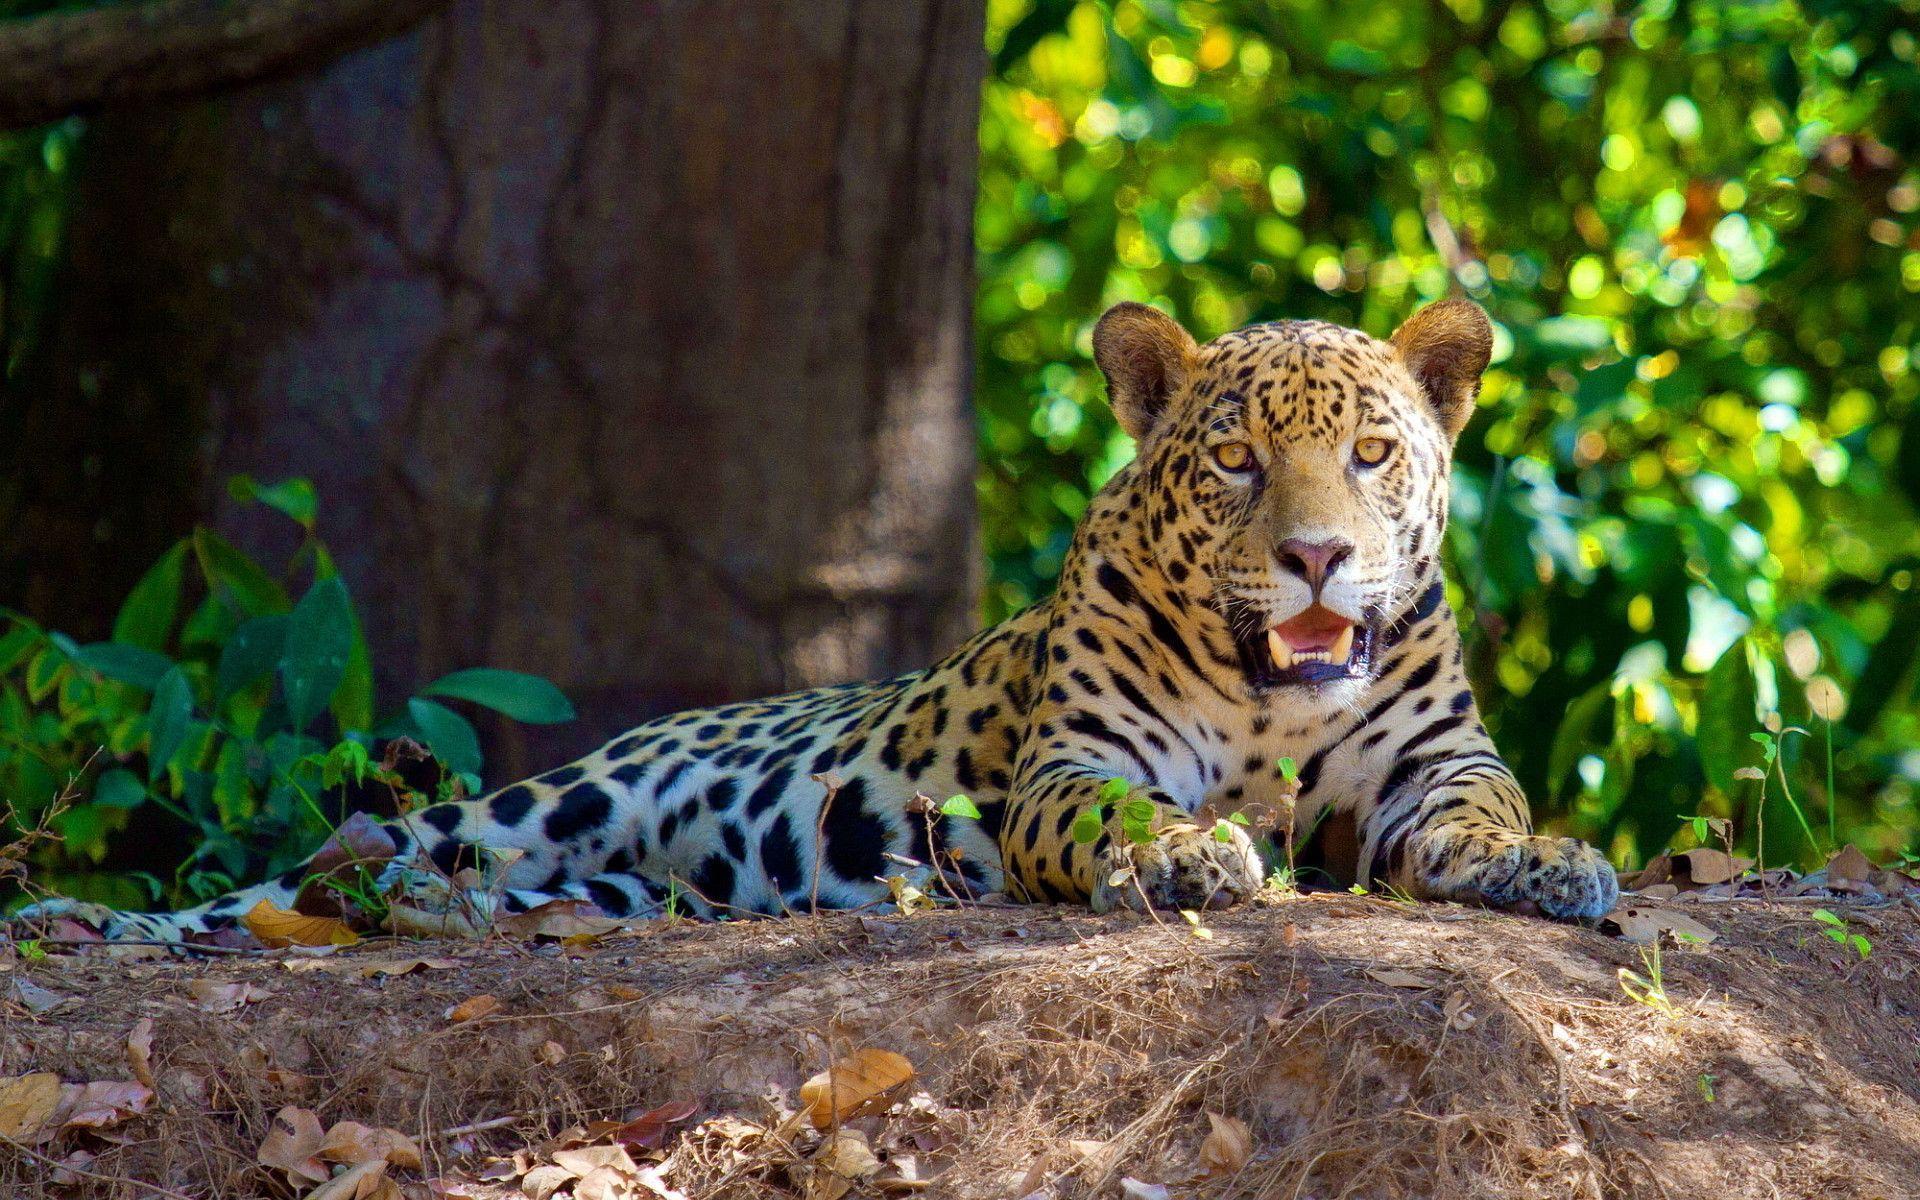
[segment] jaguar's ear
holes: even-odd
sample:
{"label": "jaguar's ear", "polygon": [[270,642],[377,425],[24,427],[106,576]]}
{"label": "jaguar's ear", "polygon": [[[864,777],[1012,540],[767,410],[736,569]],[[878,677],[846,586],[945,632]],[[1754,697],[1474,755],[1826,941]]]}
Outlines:
{"label": "jaguar's ear", "polygon": [[1392,335],[1390,341],[1420,388],[1449,437],[1457,437],[1472,415],[1483,373],[1489,363],[1492,346],[1492,330],[1487,316],[1477,304],[1462,298],[1437,302],[1418,311]]}
{"label": "jaguar's ear", "polygon": [[1110,403],[1124,431],[1143,442],[1165,412],[1170,401],[1189,383],[1198,348],[1193,338],[1171,317],[1143,303],[1123,302],[1110,308],[1097,323],[1093,335],[1094,359],[1108,382]]}

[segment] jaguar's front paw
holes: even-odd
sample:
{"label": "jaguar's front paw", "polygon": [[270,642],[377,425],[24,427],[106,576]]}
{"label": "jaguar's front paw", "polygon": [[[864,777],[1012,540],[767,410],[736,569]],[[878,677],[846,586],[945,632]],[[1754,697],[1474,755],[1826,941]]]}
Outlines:
{"label": "jaguar's front paw", "polygon": [[1619,893],[1616,874],[1610,863],[1592,846],[1573,838],[1526,837],[1496,851],[1470,874],[1469,891],[1492,908],[1523,909],[1532,904],[1544,916],[1559,920],[1595,920],[1615,907]]}
{"label": "jaguar's front paw", "polygon": [[1265,876],[1264,862],[1248,836],[1238,826],[1222,825],[1229,837],[1221,841],[1214,830],[1183,822],[1157,829],[1153,841],[1142,844],[1115,842],[1099,862],[1090,904],[1097,913],[1123,907],[1139,910],[1148,902],[1156,909],[1189,909],[1222,908],[1246,901],[1260,888]]}

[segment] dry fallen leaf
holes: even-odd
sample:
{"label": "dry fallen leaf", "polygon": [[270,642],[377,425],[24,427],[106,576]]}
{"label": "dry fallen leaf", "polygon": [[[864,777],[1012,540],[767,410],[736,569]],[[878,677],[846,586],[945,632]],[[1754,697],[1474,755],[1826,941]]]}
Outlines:
{"label": "dry fallen leaf", "polygon": [[1835,883],[1868,883],[1874,874],[1874,866],[1858,847],[1850,843],[1829,859],[1826,868],[1828,879]]}
{"label": "dry fallen leaf", "polygon": [[857,1130],[843,1128],[836,1131],[814,1154],[813,1168],[808,1175],[805,1193],[808,1200],[840,1200],[858,1182],[878,1174],[882,1164],[872,1152],[866,1135]]}
{"label": "dry fallen leaf", "polygon": [[446,1011],[446,1019],[454,1023],[462,1023],[480,1019],[498,1010],[501,1006],[501,1002],[491,994],[481,994],[469,998]]}
{"label": "dry fallen leaf", "polygon": [[1676,879],[1689,879],[1694,885],[1707,886],[1729,882],[1738,878],[1754,865],[1752,859],[1731,857],[1723,851],[1706,847],[1697,847],[1671,856],[1677,868]]}
{"label": "dry fallen leaf", "polygon": [[690,1119],[698,1110],[699,1104],[693,1101],[675,1101],[652,1109],[608,1134],[611,1141],[631,1147],[652,1148],[660,1145],[670,1127]]}
{"label": "dry fallen leaf", "polygon": [[219,1013],[231,1012],[249,1003],[255,1003],[272,996],[273,992],[245,982],[223,983],[205,979],[196,979],[186,983],[186,989],[198,1007],[208,1012]]}
{"label": "dry fallen leaf", "polygon": [[814,1128],[823,1129],[856,1116],[886,1107],[893,1092],[913,1079],[915,1070],[911,1062],[897,1053],[873,1048],[862,1048],[833,1063],[829,1070],[811,1078],[800,1089],[799,1098]]}
{"label": "dry fallen leaf", "polygon": [[1131,1177],[1123,1177],[1120,1182],[1122,1192],[1131,1200],[1170,1200],[1169,1189],[1163,1184],[1147,1183]]}
{"label": "dry fallen leaf", "polygon": [[1457,991],[1451,994],[1445,1004],[1444,1013],[1448,1024],[1453,1030],[1462,1031],[1470,1029],[1479,1019],[1469,1009],[1470,1000],[1466,993]]}
{"label": "dry fallen leaf", "polygon": [[603,910],[587,901],[575,899],[559,899],[542,904],[525,912],[499,918],[494,927],[501,933],[510,937],[560,939],[583,938],[590,941],[622,927],[628,922],[606,916]]}
{"label": "dry fallen leaf", "polygon": [[399,1200],[401,1194],[396,1184],[386,1177],[387,1163],[378,1159],[358,1165],[314,1189],[304,1200]]}
{"label": "dry fallen leaf", "polygon": [[378,976],[399,977],[427,970],[441,970],[458,968],[461,964],[458,960],[446,958],[409,958],[368,963],[358,966],[358,972],[364,979]]}
{"label": "dry fallen leaf", "polygon": [[95,1081],[80,1085],[68,1084],[63,1087],[60,1108],[54,1120],[63,1128],[103,1128],[120,1123],[146,1111],[154,1097],[153,1091],[143,1084],[130,1081]]}
{"label": "dry fallen leaf", "polygon": [[130,1031],[127,1040],[127,1050],[130,1069],[136,1080],[151,1089],[156,1086],[151,1070],[151,1055],[153,1027],[151,1018],[142,1018]]}
{"label": "dry fallen leaf", "polygon": [[256,1158],[263,1165],[281,1170],[296,1178],[318,1183],[328,1180],[330,1170],[315,1157],[324,1139],[321,1123],[314,1112],[305,1108],[287,1107],[279,1111],[272,1120],[268,1134],[259,1147]]}
{"label": "dry fallen leaf", "polygon": [[1679,939],[1710,943],[1718,936],[1698,922],[1680,913],[1667,909],[1650,906],[1633,906],[1616,909],[1602,920],[1616,927],[1624,940],[1637,943],[1657,942],[1662,932],[1671,932]]}
{"label": "dry fallen leaf", "polygon": [[1396,968],[1371,968],[1366,971],[1367,975],[1375,980],[1396,988],[1423,989],[1433,987],[1432,981]]}
{"label": "dry fallen leaf", "polygon": [[1231,1175],[1243,1168],[1251,1156],[1253,1143],[1249,1126],[1240,1119],[1208,1111],[1206,1115],[1211,1127],[1199,1150],[1200,1161],[1209,1177]]}
{"label": "dry fallen leaf", "polygon": [[564,1167],[549,1164],[536,1167],[526,1173],[520,1184],[521,1192],[531,1200],[545,1200],[578,1176]]}
{"label": "dry fallen leaf", "polygon": [[416,1170],[422,1166],[422,1155],[414,1141],[396,1129],[381,1127],[371,1127],[354,1121],[340,1121],[327,1131],[315,1156],[327,1161],[351,1165],[380,1161],[403,1169]]}
{"label": "dry fallen leaf", "polygon": [[244,915],[243,923],[261,944],[270,948],[284,948],[290,946],[342,946],[356,944],[360,938],[345,922],[331,916],[310,916],[279,907],[266,900],[262,900]]}
{"label": "dry fallen leaf", "polygon": [[39,1072],[0,1080],[0,1136],[13,1141],[27,1141],[46,1124],[60,1103],[63,1086],[57,1074],[49,1072]]}

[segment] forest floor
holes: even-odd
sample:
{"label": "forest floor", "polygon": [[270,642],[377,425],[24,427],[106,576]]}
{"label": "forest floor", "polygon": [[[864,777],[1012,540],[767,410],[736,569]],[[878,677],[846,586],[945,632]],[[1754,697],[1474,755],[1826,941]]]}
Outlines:
{"label": "forest floor", "polygon": [[[0,984],[0,1195],[15,1197],[549,1198],[943,1195],[970,1197],[1878,1197],[1920,1197],[1920,905],[1834,908],[1866,944],[1835,941],[1805,901],[1662,901],[1713,936],[1654,950],[1606,932],[1456,907],[1335,894],[1273,900],[1188,924],[1066,909],[994,907],[900,917],[834,916],[712,925],[677,922],[568,942],[370,942],[322,956],[290,950],[191,962],[67,955],[5,961]],[[835,1091],[805,1082],[836,1061]]]}

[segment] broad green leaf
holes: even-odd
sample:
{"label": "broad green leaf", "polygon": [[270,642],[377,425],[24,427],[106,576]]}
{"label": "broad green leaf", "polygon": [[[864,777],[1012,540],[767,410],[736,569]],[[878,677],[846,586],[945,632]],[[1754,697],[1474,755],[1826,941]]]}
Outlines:
{"label": "broad green leaf", "polygon": [[940,810],[944,815],[976,820],[980,819],[982,815],[975,803],[967,796],[956,794],[941,804]]}
{"label": "broad green leaf", "polygon": [[180,667],[172,667],[164,673],[155,687],[148,718],[150,735],[148,772],[150,780],[159,779],[173,756],[185,741],[192,723],[193,699],[189,682]]}
{"label": "broad green leaf", "polygon": [[154,690],[174,665],[165,655],[140,647],[102,641],[81,647],[77,657],[82,665],[109,679],[130,684],[148,691]]}
{"label": "broad green leaf", "polygon": [[1103,806],[1097,803],[1076,817],[1071,827],[1070,835],[1077,844],[1089,844],[1095,842],[1100,836],[1104,828]]}
{"label": "broad green leaf", "polygon": [[[352,648],[348,658],[346,672],[330,706],[338,727],[343,731],[367,731],[374,723],[374,690],[371,659],[363,628],[356,613],[353,618],[352,633]],[[312,546],[316,579],[330,578],[339,575],[337,565],[324,545],[314,542]]]}
{"label": "broad green leaf", "polygon": [[215,704],[221,704],[236,692],[273,671],[285,653],[287,634],[291,619],[287,614],[270,614],[245,620],[236,630],[223,648],[216,673]]}
{"label": "broad green leaf", "polygon": [[210,587],[240,613],[251,615],[288,612],[293,606],[287,591],[257,564],[210,529],[203,527],[196,530],[192,539],[196,558]]}
{"label": "broad green leaf", "polygon": [[572,720],[576,711],[562,692],[550,682],[538,676],[495,668],[475,668],[455,672],[438,679],[421,691],[422,695],[462,699],[490,708],[520,722],[534,724],[551,724]]}
{"label": "broad green leaf", "polygon": [[1601,753],[1607,746],[1606,740],[1597,740],[1596,728],[1602,716],[1609,712],[1613,701],[1610,682],[1604,681],[1580,695],[1567,709],[1555,733],[1549,755],[1548,774],[1549,794],[1556,798],[1560,797],[1575,766],[1586,753]]}
{"label": "broad green leaf", "polygon": [[1130,782],[1123,777],[1113,777],[1105,781],[1098,793],[1098,799],[1105,804],[1113,804],[1123,800],[1131,792],[1132,786]]}
{"label": "broad green leaf", "polygon": [[456,772],[477,774],[481,766],[481,753],[477,736],[472,726],[460,715],[433,701],[415,697],[408,704],[408,711],[428,747],[441,762]]}
{"label": "broad green leaf", "polygon": [[305,731],[312,720],[325,710],[344,678],[352,648],[354,618],[345,586],[338,577],[316,581],[291,614],[279,670],[291,727],[297,734]]}
{"label": "broad green leaf", "polygon": [[317,494],[311,482],[304,478],[290,478],[274,484],[261,484],[248,475],[239,473],[228,481],[228,493],[240,503],[259,502],[288,516],[309,531],[313,530],[317,514]]}
{"label": "broad green leaf", "polygon": [[166,649],[178,612],[182,596],[188,543],[184,539],[175,543],[134,586],[119,610],[112,631],[112,642],[159,652]]}
{"label": "broad green leaf", "polygon": [[91,802],[109,808],[130,809],[140,806],[147,798],[147,788],[134,773],[122,768],[115,768],[102,773],[95,786]]}
{"label": "broad green leaf", "polygon": [[1730,646],[1707,674],[1695,734],[1698,753],[1709,783],[1731,794],[1737,787],[1733,772],[1759,757],[1750,748],[1750,736],[1759,726],[1754,678],[1748,659],[1748,639],[1743,637]]}

